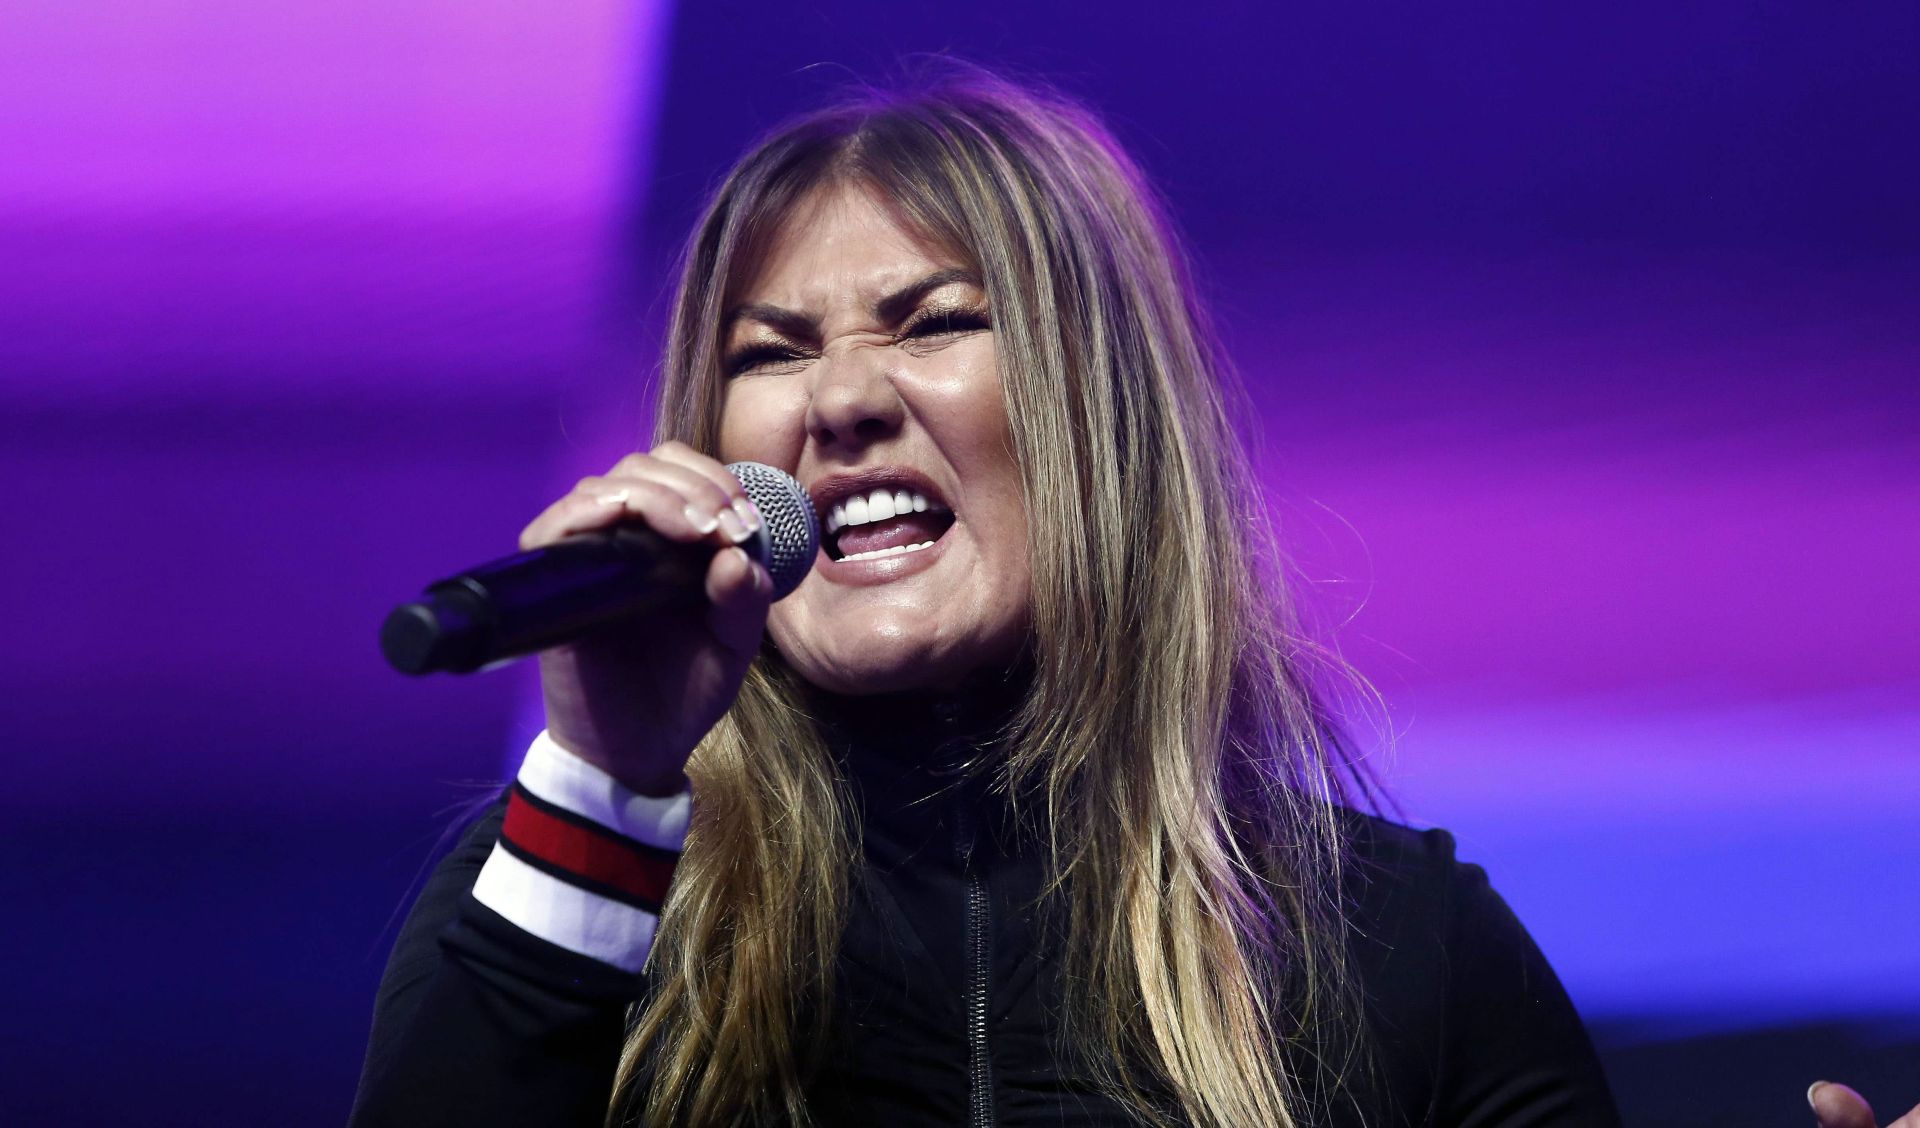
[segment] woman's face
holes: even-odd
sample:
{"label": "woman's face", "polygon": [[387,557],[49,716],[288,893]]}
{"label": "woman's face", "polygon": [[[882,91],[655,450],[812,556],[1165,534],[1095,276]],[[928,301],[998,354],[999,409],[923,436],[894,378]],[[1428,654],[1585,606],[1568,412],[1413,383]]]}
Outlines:
{"label": "woman's face", "polygon": [[834,692],[866,693],[951,685],[978,667],[1012,661],[1028,631],[1031,596],[1026,509],[1011,444],[985,292],[961,258],[909,235],[868,191],[831,186],[796,207],[721,326],[726,386],[719,444],[723,461],[754,460],[785,468],[805,484],[823,519],[823,550],[800,588],[772,608],[768,629],[785,658],[807,681]]}

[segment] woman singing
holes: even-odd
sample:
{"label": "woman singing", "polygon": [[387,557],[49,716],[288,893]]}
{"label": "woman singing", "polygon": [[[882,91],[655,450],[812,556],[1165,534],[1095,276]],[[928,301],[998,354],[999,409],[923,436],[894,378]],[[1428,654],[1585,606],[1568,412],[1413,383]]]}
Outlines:
{"label": "woman singing", "polygon": [[737,545],[759,518],[722,463],[750,459],[786,469],[808,488],[824,524],[822,557],[795,594],[771,605],[768,575],[736,549],[713,556],[703,609],[627,627],[540,656],[547,724],[513,787],[434,874],[384,977],[356,1124],[921,1125],[1611,1125],[1617,1118],[1586,1033],[1551,969],[1478,868],[1455,861],[1450,837],[1362,814],[1371,790],[1344,750],[1323,690],[1338,666],[1303,637],[1274,578],[1267,526],[1233,427],[1225,371],[1160,208],[1134,165],[1085,110],[975,73],[906,94],[877,94],[803,118],[758,145],[727,176],[690,240],[671,325],[655,447],[582,482],[526,527],[523,548],[620,522],[641,522],[673,540]]}

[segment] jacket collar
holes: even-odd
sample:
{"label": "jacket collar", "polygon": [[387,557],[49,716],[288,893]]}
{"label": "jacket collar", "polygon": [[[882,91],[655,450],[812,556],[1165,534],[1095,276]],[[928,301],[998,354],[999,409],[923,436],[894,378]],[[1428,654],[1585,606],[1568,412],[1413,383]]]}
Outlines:
{"label": "jacket collar", "polygon": [[869,757],[904,765],[915,765],[940,774],[975,766],[982,753],[999,748],[1028,694],[1032,683],[1031,664],[1024,661],[1013,667],[978,670],[953,689],[922,690],[866,695],[837,695],[814,689],[810,694],[810,705],[830,744],[839,750],[858,749],[854,765]]}

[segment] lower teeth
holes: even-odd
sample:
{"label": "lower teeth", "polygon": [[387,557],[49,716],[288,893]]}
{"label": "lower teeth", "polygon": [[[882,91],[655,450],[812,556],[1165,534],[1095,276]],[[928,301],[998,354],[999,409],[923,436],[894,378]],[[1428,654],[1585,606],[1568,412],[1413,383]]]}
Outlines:
{"label": "lower teeth", "polygon": [[842,562],[870,559],[913,552],[931,547],[934,542],[930,540],[916,544],[896,546],[848,555],[841,558]]}

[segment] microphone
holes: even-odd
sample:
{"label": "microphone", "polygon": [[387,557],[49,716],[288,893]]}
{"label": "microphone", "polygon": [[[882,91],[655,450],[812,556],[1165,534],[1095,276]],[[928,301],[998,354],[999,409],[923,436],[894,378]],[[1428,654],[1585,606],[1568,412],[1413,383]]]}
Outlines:
{"label": "microphone", "polygon": [[[713,555],[722,549],[709,543],[687,544],[670,540],[643,525],[631,524],[571,536],[545,547],[505,557],[429,585],[419,600],[396,607],[382,625],[379,644],[388,662],[400,672],[417,675],[438,671],[468,673],[566,642],[613,621],[703,599],[704,575]],[[728,465],[762,516],[762,528],[739,547],[770,572],[775,600],[792,593],[812,567],[819,545],[818,520],[810,498],[797,480],[780,470],[754,461]]]}

